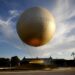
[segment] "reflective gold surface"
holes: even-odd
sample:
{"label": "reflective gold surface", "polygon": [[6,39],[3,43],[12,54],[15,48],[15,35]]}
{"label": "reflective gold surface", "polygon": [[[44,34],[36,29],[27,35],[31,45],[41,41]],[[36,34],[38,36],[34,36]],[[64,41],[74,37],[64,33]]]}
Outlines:
{"label": "reflective gold surface", "polygon": [[44,8],[36,7],[32,7],[34,8],[30,8],[23,13],[20,17],[20,18],[17,24],[17,31],[19,36],[23,42],[29,45],[37,47],[38,46],[44,45],[45,44],[50,41],[54,34],[55,30],[55,23],[54,18],[50,12]]}
{"label": "reflective gold surface", "polygon": [[28,63],[35,64],[44,64],[44,61],[42,60],[33,60]]}

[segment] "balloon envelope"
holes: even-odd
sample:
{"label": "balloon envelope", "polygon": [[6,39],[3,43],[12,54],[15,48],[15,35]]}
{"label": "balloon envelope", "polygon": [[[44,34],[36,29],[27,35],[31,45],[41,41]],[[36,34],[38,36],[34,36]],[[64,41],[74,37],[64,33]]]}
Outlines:
{"label": "balloon envelope", "polygon": [[20,18],[17,24],[17,32],[22,41],[27,44],[33,46],[37,47],[38,46],[44,45],[45,44],[49,41],[50,41],[54,34],[55,30],[55,24],[54,17],[52,15],[47,9],[38,7],[34,7],[32,8],[27,9],[23,14],[22,12],[22,16],[21,14]]}

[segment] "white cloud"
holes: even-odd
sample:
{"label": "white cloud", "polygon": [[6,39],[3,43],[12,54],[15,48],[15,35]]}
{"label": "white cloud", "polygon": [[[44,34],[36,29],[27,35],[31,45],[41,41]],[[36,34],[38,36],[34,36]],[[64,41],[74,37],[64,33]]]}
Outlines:
{"label": "white cloud", "polygon": [[2,32],[5,36],[6,37],[12,37],[13,30],[11,26],[11,23],[7,22],[9,21],[4,21],[0,19],[0,27],[2,31]]}
{"label": "white cloud", "polygon": [[56,53],[59,55],[63,55],[63,53],[61,52]]}
{"label": "white cloud", "polygon": [[[16,29],[16,27],[15,29],[16,25],[13,21],[13,18],[14,20],[16,16],[17,18],[19,14],[17,10],[9,10],[9,11],[11,15],[7,17],[9,18],[6,20],[4,20],[4,19],[0,17],[0,32],[2,35],[1,36],[1,40],[0,41],[3,39],[3,41],[6,41],[14,47],[19,48],[17,49],[21,49],[16,45],[20,44],[20,41],[17,34]],[[15,28],[14,26],[15,25]],[[4,38],[2,38],[2,37],[3,37]],[[18,42],[18,43],[17,44],[17,42]]]}
{"label": "white cloud", "polygon": [[[5,39],[7,39],[9,40],[15,38],[16,36],[15,34],[17,34],[15,33],[15,29],[13,29],[13,26],[12,27],[13,23],[7,21],[0,20],[0,27],[1,27],[1,32],[5,38]],[[14,34],[15,33],[15,34]]]}
{"label": "white cloud", "polygon": [[48,52],[44,52],[39,55],[41,58],[47,57],[45,58],[49,58],[51,54]]}
{"label": "white cloud", "polygon": [[9,22],[14,18],[18,16],[19,16],[20,12],[21,11],[15,10],[9,10],[9,14],[12,16],[8,18],[8,22]]}
{"label": "white cloud", "polygon": [[64,21],[71,18],[75,16],[75,13],[74,6],[75,8],[74,3],[71,2],[74,0],[63,0],[65,1],[61,0],[57,0],[56,6],[55,6],[54,10],[54,14],[58,16],[56,17],[57,21],[61,22],[59,21]]}
{"label": "white cloud", "polygon": [[5,19],[0,18],[0,27],[1,31],[5,36],[5,37],[9,38],[13,38],[15,36],[14,32],[15,34],[15,29],[17,28],[13,28],[13,25],[17,25],[11,20],[15,19],[15,17],[16,17],[20,14],[19,11],[15,10],[9,10],[11,16],[9,16],[7,20],[3,20]]}
{"label": "white cloud", "polygon": [[19,12],[16,10],[9,10],[10,15],[19,15]]}
{"label": "white cloud", "polygon": [[[65,1],[61,0],[58,0],[57,3],[57,5],[55,7],[53,12],[55,16],[56,22],[56,28],[57,26],[56,32],[53,39],[52,38],[52,42],[51,40],[47,45],[37,48],[43,50],[48,50],[45,52],[50,52],[52,56],[53,55],[55,51],[56,54],[54,55],[57,56],[59,55],[60,57],[67,58],[69,54],[70,54],[72,53],[68,51],[74,48],[75,48],[75,34],[72,33],[72,31],[75,27],[75,23],[73,20],[72,22],[68,21],[70,19],[75,16],[75,12],[74,7],[75,7],[73,4],[73,8],[71,3],[70,5],[70,0],[63,0]],[[67,54],[65,54],[65,49],[66,51]],[[68,59],[71,58],[70,55]],[[69,35],[72,34],[74,35]]]}

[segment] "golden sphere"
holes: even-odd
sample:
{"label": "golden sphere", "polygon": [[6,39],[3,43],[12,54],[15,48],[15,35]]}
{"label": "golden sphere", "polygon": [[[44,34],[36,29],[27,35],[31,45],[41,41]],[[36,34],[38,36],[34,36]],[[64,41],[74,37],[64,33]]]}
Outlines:
{"label": "golden sphere", "polygon": [[27,44],[33,46],[38,47],[36,46],[41,46],[45,44],[49,41],[50,41],[54,34],[55,30],[55,23],[53,15],[46,9],[44,8],[38,7],[34,7],[32,8],[27,9],[22,15],[21,15],[19,20],[17,24],[17,32],[22,41]]}

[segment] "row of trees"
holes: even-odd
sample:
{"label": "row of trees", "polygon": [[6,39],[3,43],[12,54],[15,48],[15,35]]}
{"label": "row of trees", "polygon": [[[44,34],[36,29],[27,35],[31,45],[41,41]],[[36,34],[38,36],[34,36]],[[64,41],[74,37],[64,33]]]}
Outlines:
{"label": "row of trees", "polygon": [[[22,66],[29,63],[29,62],[25,57],[21,60],[17,57],[19,56],[14,56],[12,57],[10,58],[12,59],[6,58],[0,58],[0,67],[13,67],[18,66]],[[73,51],[71,55],[71,57],[72,55],[75,61],[75,53]],[[51,61],[51,57],[49,60]],[[51,62],[50,61],[50,63],[51,63]]]}
{"label": "row of trees", "polygon": [[15,56],[11,57],[11,59],[7,58],[0,58],[0,67],[13,67],[23,65],[28,63],[28,62],[25,57],[21,60],[17,57],[19,56]]}

